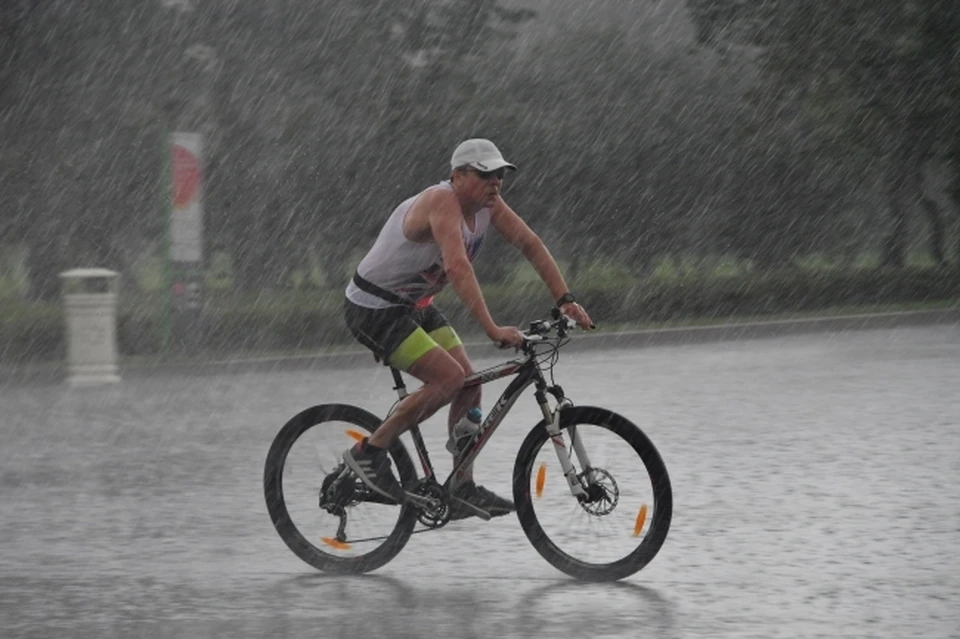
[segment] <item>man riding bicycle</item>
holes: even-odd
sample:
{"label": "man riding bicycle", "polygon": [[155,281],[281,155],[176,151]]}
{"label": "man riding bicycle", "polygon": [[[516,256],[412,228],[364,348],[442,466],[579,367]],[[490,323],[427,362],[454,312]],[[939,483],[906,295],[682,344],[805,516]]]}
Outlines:
{"label": "man riding bicycle", "polygon": [[[523,339],[518,327],[496,325],[489,312],[471,264],[492,225],[504,239],[522,252],[546,285],[561,311],[586,329],[592,326],[589,315],[572,297],[556,263],[542,241],[504,201],[499,192],[507,170],[517,170],[488,139],[468,139],[457,146],[452,155],[450,177],[403,201],[389,216],[371,250],[365,255],[346,290],[345,321],[352,334],[384,363],[404,371],[422,381],[424,386],[405,397],[374,433],[343,453],[344,462],[373,490],[401,504],[404,493],[392,473],[386,448],[410,427],[425,420],[449,402],[449,430],[473,407],[480,407],[481,386],[463,387],[464,378],[474,372],[459,336],[433,302],[434,297],[448,282],[491,340],[502,347],[519,347]],[[514,510],[513,503],[474,483],[472,468],[466,468],[451,492],[452,496],[496,517]],[[455,499],[450,519],[461,519],[474,514],[472,510],[457,507]]]}

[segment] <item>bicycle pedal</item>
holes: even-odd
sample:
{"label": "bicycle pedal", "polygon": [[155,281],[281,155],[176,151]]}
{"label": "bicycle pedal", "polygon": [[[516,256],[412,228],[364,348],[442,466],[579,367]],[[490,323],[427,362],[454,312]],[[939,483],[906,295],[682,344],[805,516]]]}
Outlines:
{"label": "bicycle pedal", "polygon": [[451,506],[454,501],[459,507],[464,507],[473,512],[476,516],[485,521],[489,521],[492,517],[490,513],[464,500],[455,497],[451,497]]}

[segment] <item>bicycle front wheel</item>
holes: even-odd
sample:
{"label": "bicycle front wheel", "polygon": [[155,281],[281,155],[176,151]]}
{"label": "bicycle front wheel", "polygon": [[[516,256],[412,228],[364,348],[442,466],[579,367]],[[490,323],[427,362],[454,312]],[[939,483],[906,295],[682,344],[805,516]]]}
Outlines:
{"label": "bicycle front wheel", "polygon": [[[296,415],[282,427],[271,446],[266,459],[264,475],[264,493],[271,520],[282,539],[299,558],[319,570],[343,574],[363,573],[377,569],[392,559],[408,541],[418,518],[413,508],[389,503],[368,488],[351,472],[343,469],[342,454],[351,445],[377,428],[381,420],[367,411],[350,405],[329,404],[309,408]],[[388,450],[401,485],[409,485],[417,479],[415,469],[402,443],[398,439]]]}
{"label": "bicycle front wheel", "polygon": [[[606,409],[591,407],[570,407],[560,412],[560,436],[549,437],[545,422],[540,422],[525,439],[518,453],[514,471],[514,497],[521,526],[532,545],[554,567],[575,578],[591,581],[614,581],[636,573],[651,561],[664,543],[672,517],[672,490],[666,467],[654,445],[637,426],[625,418]],[[572,472],[565,476],[559,455],[569,460]],[[571,491],[571,483],[582,489],[582,494],[574,496]]]}

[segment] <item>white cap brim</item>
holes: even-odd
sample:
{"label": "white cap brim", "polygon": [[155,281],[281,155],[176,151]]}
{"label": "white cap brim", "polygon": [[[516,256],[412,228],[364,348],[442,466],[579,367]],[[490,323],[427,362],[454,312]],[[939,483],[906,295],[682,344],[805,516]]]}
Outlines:
{"label": "white cap brim", "polygon": [[516,166],[501,158],[485,162],[472,162],[468,165],[480,171],[495,171],[501,168],[505,168],[516,171],[517,170]]}

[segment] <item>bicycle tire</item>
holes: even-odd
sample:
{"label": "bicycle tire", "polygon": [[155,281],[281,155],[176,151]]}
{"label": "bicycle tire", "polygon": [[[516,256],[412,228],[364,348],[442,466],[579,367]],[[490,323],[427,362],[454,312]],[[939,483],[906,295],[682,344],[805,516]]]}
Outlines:
{"label": "bicycle tire", "polygon": [[[340,404],[324,404],[303,410],[288,421],[280,430],[273,441],[266,458],[264,474],[264,494],[269,515],[280,537],[295,555],[308,564],[321,571],[337,574],[356,574],[369,572],[380,568],[396,556],[409,540],[417,520],[416,511],[409,505],[403,505],[395,527],[383,542],[372,552],[356,557],[338,557],[311,544],[297,528],[288,511],[283,492],[283,471],[287,456],[295,442],[309,429],[334,421],[350,424],[367,432],[375,430],[382,421],[375,415],[355,406]],[[388,450],[403,486],[417,481],[415,468],[402,442],[398,439]]]}
{"label": "bicycle tire", "polygon": [[666,467],[657,449],[640,428],[624,417],[607,409],[586,406],[565,408],[560,412],[560,430],[565,430],[574,425],[592,425],[606,429],[622,438],[637,454],[646,468],[651,484],[655,505],[648,532],[635,550],[617,561],[601,564],[583,562],[561,550],[546,534],[537,517],[531,492],[532,476],[537,454],[549,438],[544,420],[538,423],[525,438],[518,452],[515,464],[513,489],[519,522],[528,539],[540,555],[557,569],[577,579],[587,581],[615,581],[632,575],[647,565],[658,553],[666,538],[672,517],[672,488]]}

